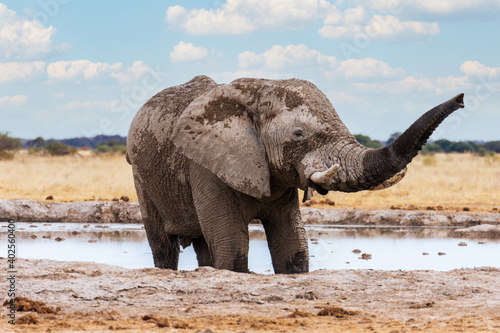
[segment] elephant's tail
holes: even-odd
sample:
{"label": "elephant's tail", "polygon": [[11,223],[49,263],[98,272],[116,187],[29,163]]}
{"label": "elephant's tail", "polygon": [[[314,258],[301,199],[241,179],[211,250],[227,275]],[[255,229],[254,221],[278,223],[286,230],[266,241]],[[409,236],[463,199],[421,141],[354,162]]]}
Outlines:
{"label": "elephant's tail", "polygon": [[126,159],[127,163],[131,165],[132,164],[129,157],[128,152],[126,154]]}

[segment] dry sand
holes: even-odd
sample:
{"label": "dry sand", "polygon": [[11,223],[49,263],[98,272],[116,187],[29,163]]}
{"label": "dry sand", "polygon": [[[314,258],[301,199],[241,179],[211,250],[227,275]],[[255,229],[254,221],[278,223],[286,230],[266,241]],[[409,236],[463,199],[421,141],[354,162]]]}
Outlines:
{"label": "dry sand", "polygon": [[294,275],[265,275],[234,273],[205,267],[192,271],[175,271],[152,268],[144,269],[130,269],[92,263],[18,259],[18,295],[26,298],[18,302],[27,311],[17,311],[17,324],[13,327],[7,323],[6,311],[1,312],[0,332],[110,331],[137,332],[143,331],[214,332],[406,332],[500,332],[500,269],[492,268],[461,269],[448,272],[419,271],[333,270]]}

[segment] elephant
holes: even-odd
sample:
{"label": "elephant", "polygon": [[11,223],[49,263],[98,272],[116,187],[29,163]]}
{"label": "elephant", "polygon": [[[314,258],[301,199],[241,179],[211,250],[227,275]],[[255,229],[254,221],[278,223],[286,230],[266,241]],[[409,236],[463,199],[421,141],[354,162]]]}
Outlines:
{"label": "elephant", "polygon": [[299,208],[299,189],[304,190],[304,199],[309,198],[313,190],[323,195],[330,191],[352,192],[385,188],[393,185],[404,177],[407,165],[419,151],[439,124],[454,111],[464,106],[462,93],[426,112],[401,135],[389,145],[379,149],[373,149],[362,146],[344,125],[327,97],[311,82],[298,79],[275,80],[242,78],[227,84],[218,84],[206,76],[197,76],[189,82],[165,89],[149,99],[135,115],[128,133],[126,159],[131,166],[145,229],[156,267],[177,270],[180,248],[193,245],[199,266],[208,266],[240,272],[248,272],[249,233],[248,226],[253,219],[261,220],[265,232],[275,274],[308,273],[309,263],[307,236]]}

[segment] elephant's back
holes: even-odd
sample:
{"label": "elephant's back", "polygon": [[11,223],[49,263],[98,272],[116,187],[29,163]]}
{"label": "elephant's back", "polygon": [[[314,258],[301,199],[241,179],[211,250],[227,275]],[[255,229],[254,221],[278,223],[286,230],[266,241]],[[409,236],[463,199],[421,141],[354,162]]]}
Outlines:
{"label": "elephant's back", "polygon": [[[186,107],[195,99],[211,88],[217,85],[213,80],[206,76],[197,76],[188,82],[181,85],[168,88],[158,93],[152,97],[143,105],[134,118],[131,124],[127,140],[133,144],[132,148],[143,143],[144,139],[148,137],[153,137],[158,144],[163,144],[171,138],[173,129],[178,119]],[[133,151],[129,151],[130,157],[133,161],[134,155]]]}

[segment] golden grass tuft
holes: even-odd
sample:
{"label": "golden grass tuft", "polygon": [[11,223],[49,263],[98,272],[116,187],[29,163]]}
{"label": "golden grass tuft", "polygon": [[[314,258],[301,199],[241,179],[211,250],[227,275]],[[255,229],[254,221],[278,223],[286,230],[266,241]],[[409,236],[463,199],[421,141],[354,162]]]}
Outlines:
{"label": "golden grass tuft", "polygon": [[[330,208],[363,208],[386,209],[395,208],[442,209],[462,210],[466,207],[473,211],[489,211],[495,208],[500,208],[500,155],[482,157],[471,154],[436,154],[431,156],[417,156],[409,166],[407,175],[401,182],[391,188],[379,191],[367,191],[352,193],[330,192],[327,196],[314,195],[314,201],[320,203],[312,206]],[[124,155],[92,155],[85,158],[68,156],[37,156],[25,154],[17,154],[13,160],[0,161],[0,199],[24,199],[43,200],[50,195],[57,201],[110,200],[127,195],[132,201],[137,201],[132,175],[131,166],[126,163]]]}

